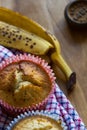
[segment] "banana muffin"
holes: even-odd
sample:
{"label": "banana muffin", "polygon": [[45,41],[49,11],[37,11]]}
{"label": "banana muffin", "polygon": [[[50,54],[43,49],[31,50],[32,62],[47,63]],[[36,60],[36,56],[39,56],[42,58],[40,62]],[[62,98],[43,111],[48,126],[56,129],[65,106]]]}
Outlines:
{"label": "banana muffin", "polygon": [[[48,99],[48,98],[53,91],[54,90],[55,82],[54,73],[53,75],[52,71],[48,65],[42,60],[40,58],[29,55],[22,55],[18,56],[13,56],[15,57],[8,59],[9,60],[4,63],[3,62],[0,71],[0,96],[1,106],[4,107],[11,108],[12,111],[12,106],[16,112],[18,108],[20,112],[21,111],[20,109],[26,108],[35,108],[36,106],[38,107],[44,104]],[[8,107],[9,106],[11,107]]]}
{"label": "banana muffin", "polygon": [[58,115],[52,114],[48,112],[44,111],[38,112],[40,111],[30,111],[32,112],[25,113],[20,115],[11,122],[10,123],[8,127],[7,126],[7,130],[67,130],[67,126],[66,125],[62,120],[63,119],[59,119]]}
{"label": "banana muffin", "polygon": [[18,124],[13,127],[12,130],[63,130],[63,129],[60,124],[61,124],[61,123],[54,120],[48,117],[44,116],[31,116],[33,117],[26,118],[18,122]]}

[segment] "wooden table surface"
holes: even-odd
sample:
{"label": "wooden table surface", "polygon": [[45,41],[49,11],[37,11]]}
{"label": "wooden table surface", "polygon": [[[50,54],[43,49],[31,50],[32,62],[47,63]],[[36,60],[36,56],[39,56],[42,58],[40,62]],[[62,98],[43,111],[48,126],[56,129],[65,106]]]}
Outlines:
{"label": "wooden table surface", "polygon": [[67,97],[76,109],[83,121],[87,126],[87,56],[87,33],[86,31],[80,32],[82,31],[77,31],[73,30],[68,26],[64,17],[64,12],[65,6],[71,1],[69,0],[0,0],[0,6],[6,7],[15,11],[17,11],[31,18],[40,24],[52,33],[57,37],[60,43],[61,47],[61,52],[64,58],[73,71],[75,71],[77,75],[77,82],[74,89],[69,95],[66,89],[66,86],[64,81],[57,78],[58,83],[60,87],[63,91]]}

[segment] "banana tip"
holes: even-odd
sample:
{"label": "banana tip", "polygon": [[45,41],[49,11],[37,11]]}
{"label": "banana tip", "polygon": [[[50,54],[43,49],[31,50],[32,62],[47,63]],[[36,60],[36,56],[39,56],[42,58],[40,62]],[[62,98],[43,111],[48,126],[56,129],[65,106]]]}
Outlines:
{"label": "banana tip", "polygon": [[68,80],[67,84],[67,88],[70,92],[71,91],[76,83],[76,73],[74,72],[72,73],[71,74]]}

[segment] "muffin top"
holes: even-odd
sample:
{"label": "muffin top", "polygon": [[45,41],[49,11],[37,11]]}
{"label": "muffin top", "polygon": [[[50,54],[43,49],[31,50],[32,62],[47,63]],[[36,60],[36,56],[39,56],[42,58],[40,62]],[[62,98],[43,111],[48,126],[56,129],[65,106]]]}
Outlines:
{"label": "muffin top", "polygon": [[59,121],[57,121],[49,117],[44,116],[40,115],[34,115],[34,116],[23,118],[25,119],[22,119],[16,124],[12,127],[12,130],[63,130],[63,128],[61,126],[61,122]]}
{"label": "muffin top", "polygon": [[24,60],[25,61],[15,62],[17,63],[12,63],[3,68],[0,72],[0,99],[1,99],[5,102],[13,106],[18,107],[25,107],[34,105],[39,103],[43,101],[49,94],[52,88],[52,84],[48,74],[43,67],[33,62],[26,61]]}

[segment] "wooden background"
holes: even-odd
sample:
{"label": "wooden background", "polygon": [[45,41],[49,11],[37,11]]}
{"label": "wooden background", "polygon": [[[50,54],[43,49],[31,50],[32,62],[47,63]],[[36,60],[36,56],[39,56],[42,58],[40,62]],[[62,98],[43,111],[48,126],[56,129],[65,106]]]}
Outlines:
{"label": "wooden background", "polygon": [[71,1],[69,0],[0,0],[0,6],[6,7],[15,11],[17,11],[31,18],[39,23],[44,27],[55,35],[58,39],[61,45],[61,48],[62,54],[64,58],[73,71],[75,71],[77,75],[77,83],[73,91],[69,94],[67,93],[66,89],[65,82],[61,80],[58,78],[57,80],[60,87],[76,109],[83,121],[87,126],[87,56],[87,31],[82,31],[84,32],[79,31],[75,31],[73,30],[68,26],[64,17],[64,12],[65,6]]}

